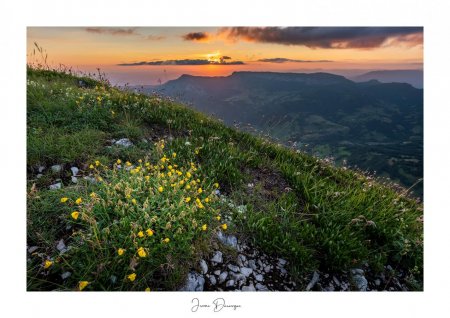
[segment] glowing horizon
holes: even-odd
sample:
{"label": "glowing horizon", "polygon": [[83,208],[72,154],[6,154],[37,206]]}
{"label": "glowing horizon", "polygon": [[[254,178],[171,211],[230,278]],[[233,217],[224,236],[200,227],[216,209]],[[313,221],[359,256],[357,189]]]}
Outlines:
{"label": "glowing horizon", "polygon": [[99,67],[114,84],[152,85],[176,78],[183,74],[207,76],[225,76],[237,71],[309,72],[318,71],[346,74],[375,70],[423,69],[423,30],[419,28],[271,28],[149,27],[145,28],[123,27],[104,28],[94,27],[29,27],[27,37],[27,63],[36,62],[36,57],[33,53],[35,41],[48,52],[48,65],[55,66],[62,64],[83,72],[94,72]]}

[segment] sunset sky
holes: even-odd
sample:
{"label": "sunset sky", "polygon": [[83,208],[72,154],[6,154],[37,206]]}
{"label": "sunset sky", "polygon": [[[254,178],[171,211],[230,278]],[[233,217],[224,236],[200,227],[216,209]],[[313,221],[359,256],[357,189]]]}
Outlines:
{"label": "sunset sky", "polygon": [[27,38],[27,59],[29,63],[35,62],[39,59],[33,53],[35,41],[48,52],[48,63],[54,66],[61,64],[70,66],[75,70],[91,72],[99,68],[106,74],[113,84],[151,85],[176,78],[183,74],[210,76],[226,76],[235,71],[264,71],[297,72],[325,71],[345,75],[355,75],[371,70],[404,69],[423,69],[423,29],[419,27],[240,27],[55,27],[29,27]]}

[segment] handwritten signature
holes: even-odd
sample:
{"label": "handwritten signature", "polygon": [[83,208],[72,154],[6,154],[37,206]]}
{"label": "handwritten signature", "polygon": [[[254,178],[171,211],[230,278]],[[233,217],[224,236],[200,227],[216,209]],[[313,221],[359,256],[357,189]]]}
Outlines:
{"label": "handwritten signature", "polygon": [[194,304],[191,309],[192,312],[197,312],[199,308],[203,308],[212,309],[214,313],[215,312],[218,312],[225,308],[230,308],[234,310],[238,309],[236,308],[241,308],[241,305],[226,304],[225,299],[223,298],[218,298],[213,300],[211,304],[201,304],[199,299],[197,298],[193,298],[191,302],[192,303]]}

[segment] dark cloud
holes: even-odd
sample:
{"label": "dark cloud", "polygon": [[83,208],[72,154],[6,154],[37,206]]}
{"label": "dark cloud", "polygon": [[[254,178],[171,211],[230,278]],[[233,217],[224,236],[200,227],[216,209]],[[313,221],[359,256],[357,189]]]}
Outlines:
{"label": "dark cloud", "polygon": [[279,27],[226,27],[219,29],[218,33],[231,40],[238,40],[242,39],[247,41],[269,43],[274,43],[288,45],[301,45],[313,48],[354,48],[367,49],[379,47],[385,44],[400,44],[412,46],[423,44],[423,27],[287,27],[283,28]]}
{"label": "dark cloud", "polygon": [[227,56],[222,56],[221,58],[225,60],[228,60],[232,58],[228,56]]}
{"label": "dark cloud", "polygon": [[293,62],[302,63],[306,63],[321,62],[319,63],[328,62],[334,62],[331,60],[301,60],[297,59],[279,58],[264,58],[266,59],[262,59],[256,60],[260,62],[278,63]]}
{"label": "dark cloud", "polygon": [[225,62],[222,58],[218,61],[214,61],[202,59],[183,59],[181,60],[165,60],[151,61],[147,61],[132,63],[127,63],[117,64],[120,66],[130,66],[151,65],[241,65],[246,63],[239,61],[235,61]]}
{"label": "dark cloud", "polygon": [[137,35],[136,30],[136,28],[121,28],[101,27],[87,27],[89,28],[85,28],[85,31],[89,33],[103,34],[118,35]]}
{"label": "dark cloud", "polygon": [[208,33],[204,32],[190,32],[192,33],[188,33],[182,36],[183,39],[187,41],[205,41],[209,39],[210,37]]}

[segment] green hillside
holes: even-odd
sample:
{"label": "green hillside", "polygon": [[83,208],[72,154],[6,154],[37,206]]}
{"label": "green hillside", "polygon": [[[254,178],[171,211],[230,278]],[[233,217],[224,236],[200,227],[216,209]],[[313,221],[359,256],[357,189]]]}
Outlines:
{"label": "green hillside", "polygon": [[[299,290],[304,290],[311,274],[317,270],[331,275],[362,267],[374,274],[383,272],[387,265],[402,276],[409,290],[422,290],[423,250],[423,206],[407,196],[405,192],[378,183],[370,177],[345,168],[338,168],[311,156],[230,128],[216,120],[168,99],[122,91],[110,86],[107,82],[51,70],[39,70],[28,68],[27,88],[27,290],[179,290],[191,269],[198,269],[198,260],[209,257],[217,247],[216,234],[219,230],[234,235],[265,253],[288,260],[288,270]],[[133,146],[121,146],[114,141],[129,138]],[[72,167],[78,168],[74,175]]]}

